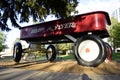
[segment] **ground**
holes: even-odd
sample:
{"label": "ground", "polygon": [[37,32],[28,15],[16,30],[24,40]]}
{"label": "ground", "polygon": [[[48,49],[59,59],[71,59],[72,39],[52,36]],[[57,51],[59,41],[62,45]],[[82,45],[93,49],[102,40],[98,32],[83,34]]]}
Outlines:
{"label": "ground", "polygon": [[0,66],[3,66],[13,68],[21,68],[31,70],[43,71],[50,72],[57,72],[72,73],[78,73],[82,74],[84,73],[89,75],[92,74],[107,75],[120,75],[120,62],[114,61],[112,61],[108,63],[103,62],[103,63],[96,67],[87,67],[76,64],[78,63],[74,60],[60,60],[53,62],[48,62],[44,60],[36,61],[29,62],[27,61],[21,61],[21,63],[17,64],[15,64],[15,62],[11,60],[6,60],[4,61],[0,60]]}

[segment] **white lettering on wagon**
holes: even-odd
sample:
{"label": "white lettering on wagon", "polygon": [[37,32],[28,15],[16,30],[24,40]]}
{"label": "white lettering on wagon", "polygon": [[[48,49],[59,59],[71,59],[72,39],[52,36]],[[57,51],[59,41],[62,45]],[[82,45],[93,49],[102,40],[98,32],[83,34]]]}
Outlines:
{"label": "white lettering on wagon", "polygon": [[45,28],[41,27],[43,28],[33,28],[30,33],[33,34],[41,32],[45,30]]}
{"label": "white lettering on wagon", "polygon": [[69,22],[69,23],[60,24],[55,26],[50,26],[47,30],[47,31],[56,30],[66,29],[71,28],[73,28],[77,25],[73,22]]}

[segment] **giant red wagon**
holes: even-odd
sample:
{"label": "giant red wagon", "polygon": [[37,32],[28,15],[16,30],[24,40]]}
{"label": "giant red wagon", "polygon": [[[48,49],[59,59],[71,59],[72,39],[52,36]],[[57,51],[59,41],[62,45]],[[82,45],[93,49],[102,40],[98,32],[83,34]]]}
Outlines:
{"label": "giant red wagon", "polygon": [[[110,25],[111,24],[108,13],[103,11],[95,11],[97,12],[93,12],[77,15],[67,19],[60,19],[52,21],[41,23],[24,27],[20,28],[21,33],[20,34],[20,39],[23,40],[24,40],[31,44],[33,43],[36,44],[38,43],[43,44],[49,44],[62,43],[71,42],[75,43],[74,48],[74,54],[76,59],[79,65],[80,64],[86,66],[96,66],[103,62],[106,58],[107,57],[107,53],[110,52],[106,47],[106,43],[101,39],[105,38],[110,36],[109,35],[106,28],[106,25]],[[21,58],[22,50],[21,42],[20,44],[19,42],[15,44],[14,49],[14,58],[15,62],[19,62]],[[56,54],[55,47],[52,45],[51,45],[47,48],[51,47],[53,50],[52,56],[48,59],[52,61],[56,58]]]}

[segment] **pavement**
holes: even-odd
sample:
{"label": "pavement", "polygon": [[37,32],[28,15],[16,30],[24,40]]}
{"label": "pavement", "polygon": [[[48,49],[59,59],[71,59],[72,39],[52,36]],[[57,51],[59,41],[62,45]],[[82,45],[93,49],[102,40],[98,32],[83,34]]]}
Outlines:
{"label": "pavement", "polygon": [[52,72],[40,71],[30,70],[14,68],[0,67],[0,80],[120,80],[120,75],[96,75],[98,74],[94,75],[90,75],[89,73],[89,75],[82,73],[84,74],[74,73],[68,73]]}

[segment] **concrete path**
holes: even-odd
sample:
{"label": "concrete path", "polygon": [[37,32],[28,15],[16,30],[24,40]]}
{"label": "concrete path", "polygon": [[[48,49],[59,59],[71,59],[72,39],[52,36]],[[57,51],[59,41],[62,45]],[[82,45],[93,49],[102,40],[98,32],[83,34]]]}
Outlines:
{"label": "concrete path", "polygon": [[120,80],[120,75],[90,75],[84,74],[70,73],[61,73],[51,72],[37,71],[22,69],[10,68],[0,67],[0,80]]}

